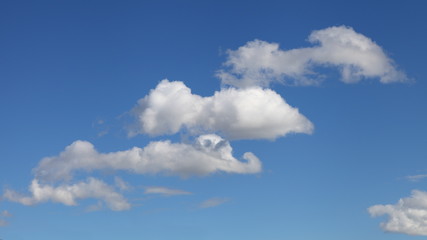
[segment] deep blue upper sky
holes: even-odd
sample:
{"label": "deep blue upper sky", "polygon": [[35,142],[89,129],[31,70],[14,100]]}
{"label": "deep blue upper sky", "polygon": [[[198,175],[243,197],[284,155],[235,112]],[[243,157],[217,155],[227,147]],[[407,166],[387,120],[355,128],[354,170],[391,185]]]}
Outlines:
{"label": "deep blue upper sky", "polygon": [[[98,201],[85,199],[72,207],[50,202],[27,206],[0,199],[0,213],[5,210],[13,216],[0,215],[0,238],[5,239],[152,239],[265,239],[320,240],[401,239],[418,238],[402,234],[384,233],[378,225],[388,217],[371,218],[366,208],[378,204],[394,204],[401,198],[409,197],[414,189],[426,191],[425,180],[408,181],[406,177],[427,174],[427,86],[424,57],[427,52],[426,4],[421,1],[392,1],[387,3],[367,1],[145,1],[1,1],[0,8],[0,180],[2,190],[11,189],[27,195],[28,186],[34,176],[32,172],[42,158],[57,155],[75,140],[91,141],[99,152],[114,152],[147,145],[150,141],[186,139],[186,133],[152,137],[145,135],[128,138],[124,127],[129,120],[124,114],[131,109],[163,79],[183,81],[196,95],[211,96],[222,84],[215,74],[225,61],[227,49],[235,49],[255,39],[278,43],[283,50],[312,46],[307,40],[312,31],[334,26],[349,26],[377,43],[396,64],[413,82],[382,84],[375,79],[368,79],[355,84],[346,84],[340,81],[337,69],[322,67],[319,71],[326,76],[321,86],[295,87],[274,84],[270,87],[308,118],[315,126],[314,134],[291,134],[275,140],[239,140],[231,142],[234,156],[238,158],[245,152],[253,152],[263,163],[262,173],[246,175],[219,173],[203,177],[180,178],[175,176],[130,174],[125,172],[96,171],[91,174],[113,184],[116,174],[134,187],[126,194],[134,206],[128,211],[116,212],[105,209],[87,212],[86,207]],[[163,196],[144,194],[145,186],[159,186],[191,192],[191,195]],[[217,200],[218,206],[203,209],[201,203],[210,199]],[[1,220],[7,221],[7,226],[1,226]]]}

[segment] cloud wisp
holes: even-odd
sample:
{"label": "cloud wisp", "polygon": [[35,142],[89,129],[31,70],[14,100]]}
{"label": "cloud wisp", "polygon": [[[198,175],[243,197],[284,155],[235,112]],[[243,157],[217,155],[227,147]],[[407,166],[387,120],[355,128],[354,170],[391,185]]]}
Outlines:
{"label": "cloud wisp", "polygon": [[355,32],[352,28],[343,26],[325,28],[321,30],[313,31],[308,38],[309,42],[316,45],[312,47],[283,50],[279,49],[279,44],[257,40],[251,41],[236,50],[227,50],[228,57],[223,68],[217,72],[217,76],[221,79],[223,84],[243,88],[255,86],[267,87],[273,82],[279,82],[292,85],[309,85],[318,84],[322,76],[314,71],[316,66],[337,67],[341,73],[341,81],[348,83],[354,83],[366,78],[378,78],[381,83],[399,82],[408,80],[405,74],[397,69],[392,59],[387,56],[382,48],[369,38],[359,33]]}
{"label": "cloud wisp", "polygon": [[417,182],[425,178],[427,178],[427,174],[419,174],[421,175],[416,175],[406,176],[405,178],[410,181],[415,182]]}
{"label": "cloud wisp", "polygon": [[199,204],[199,208],[210,208],[218,206],[225,203],[229,201],[229,199],[227,198],[221,198],[215,197],[217,198],[211,198],[206,200]]}
{"label": "cloud wisp", "polygon": [[193,193],[186,191],[177,189],[173,189],[164,187],[160,187],[152,186],[150,187],[146,187],[144,193],[147,194],[157,194],[166,196],[185,195],[190,195]]}
{"label": "cloud wisp", "polygon": [[402,233],[412,235],[422,235],[427,236],[427,192],[416,190],[414,190],[411,197],[400,199],[396,204],[380,205],[371,206],[368,211],[372,217],[376,217],[384,215],[388,215],[388,219],[380,225],[383,230],[389,232]]}
{"label": "cloud wisp", "polygon": [[138,101],[138,105],[131,111],[138,120],[138,125],[130,130],[130,135],[141,134],[157,135],[174,134],[184,129],[197,133],[203,132],[223,134],[227,139],[273,139],[291,133],[311,133],[314,127],[312,123],[296,109],[287,104],[281,96],[272,90],[257,87],[242,89],[230,88],[215,92],[212,97],[203,97],[191,93],[191,90],[183,82],[163,80],[146,96]]}
{"label": "cloud wisp", "polygon": [[8,225],[9,224],[7,220],[5,219],[1,219],[3,218],[7,218],[12,217],[12,215],[9,211],[5,210],[4,209],[1,213],[0,211],[0,227],[3,227]]}

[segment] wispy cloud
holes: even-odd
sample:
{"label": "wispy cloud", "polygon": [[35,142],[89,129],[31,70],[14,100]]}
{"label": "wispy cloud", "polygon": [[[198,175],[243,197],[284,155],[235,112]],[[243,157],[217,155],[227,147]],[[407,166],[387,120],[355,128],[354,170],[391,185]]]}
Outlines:
{"label": "wispy cloud", "polygon": [[188,195],[192,194],[191,192],[175,189],[168,188],[164,187],[157,187],[151,186],[153,187],[146,187],[144,193],[147,194],[158,194],[167,196],[180,195]]}
{"label": "wispy cloud", "polygon": [[209,208],[218,206],[225,203],[229,201],[229,199],[227,198],[212,198],[208,199],[199,204],[199,208]]}
{"label": "wispy cloud", "polygon": [[122,191],[126,191],[132,189],[132,188],[129,184],[119,177],[116,176],[114,179],[115,185],[118,189]]}
{"label": "wispy cloud", "polygon": [[[4,218],[8,218],[13,216],[12,215],[9,211],[5,210],[4,209],[1,213],[0,211],[0,217]],[[8,225],[8,221],[7,221],[4,219],[0,219],[0,227],[4,227],[4,226]]]}
{"label": "wispy cloud", "polygon": [[419,181],[424,178],[427,178],[427,174],[423,174],[419,175],[415,175],[407,176],[405,178],[410,181],[416,182]]}
{"label": "wispy cloud", "polygon": [[102,210],[104,207],[104,203],[103,205],[102,201],[98,201],[96,204],[90,205],[87,207],[86,206],[86,210],[85,208],[86,212],[92,212]]}

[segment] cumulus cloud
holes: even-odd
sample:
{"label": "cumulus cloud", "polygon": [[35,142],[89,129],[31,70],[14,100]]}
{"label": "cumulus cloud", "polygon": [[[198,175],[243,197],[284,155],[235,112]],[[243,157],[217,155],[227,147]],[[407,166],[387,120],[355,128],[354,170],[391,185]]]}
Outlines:
{"label": "cumulus cloud", "polygon": [[164,187],[157,187],[151,186],[153,187],[146,187],[145,190],[144,194],[157,194],[169,196],[176,195],[186,195],[193,194],[190,192],[176,189],[172,189]]}
{"label": "cumulus cloud", "polygon": [[374,217],[385,215],[388,215],[388,218],[386,222],[381,223],[381,228],[386,231],[390,232],[401,233],[412,235],[422,235],[427,236],[427,192],[416,190],[414,190],[411,197],[400,199],[397,204],[391,205],[377,205],[373,206],[368,209],[369,213]]}
{"label": "cumulus cloud", "polygon": [[193,144],[175,143],[168,141],[162,141],[152,142],[143,148],[135,147],[129,150],[109,153],[99,153],[90,142],[84,141],[77,141],[66,147],[64,151],[57,156],[44,158],[34,170],[36,177],[48,180],[71,179],[73,171],[80,170],[89,171],[102,169],[119,170],[123,170],[140,174],[152,174],[163,173],[169,175],[189,176],[196,175],[205,175],[220,171],[230,173],[256,173],[261,171],[261,163],[257,157],[252,153],[248,152],[243,155],[244,162],[240,161],[233,157],[232,152],[232,148],[228,142],[216,135],[211,134],[199,136]]}
{"label": "cumulus cloud", "polygon": [[202,208],[208,208],[215,207],[224,203],[230,200],[226,198],[210,198],[212,199],[208,199],[199,204],[199,207]]}
{"label": "cumulus cloud", "polygon": [[131,205],[127,201],[122,195],[114,191],[114,189],[105,183],[95,178],[90,178],[86,181],[78,182],[78,183],[70,185],[63,184],[59,186],[55,186],[44,184],[40,184],[37,178],[33,180],[29,188],[31,196],[24,196],[11,190],[6,190],[3,196],[6,199],[26,205],[33,205],[44,202],[50,201],[64,204],[69,206],[73,206],[77,205],[77,200],[80,199],[92,198],[101,200],[111,209],[115,211],[120,211],[130,209]]}
{"label": "cumulus cloud", "polygon": [[287,104],[281,96],[272,90],[257,87],[242,89],[229,88],[218,91],[211,97],[203,97],[191,93],[190,89],[183,83],[178,81],[171,82],[164,80],[145,97],[139,100],[137,105],[132,111],[138,119],[139,125],[131,131],[131,136],[139,133],[152,135],[175,134],[184,128],[194,132],[217,132],[230,139],[273,139],[291,133],[311,133],[314,125],[296,109]]}
{"label": "cumulus cloud", "polygon": [[321,76],[312,69],[316,66],[327,66],[338,67],[341,73],[341,80],[346,83],[357,82],[365,78],[379,78],[380,82],[387,83],[403,81],[407,80],[406,74],[396,69],[394,62],[384,53],[383,49],[369,38],[359,33],[355,32],[351,27],[339,26],[313,31],[308,39],[311,44],[318,44],[312,47],[284,50],[280,50],[278,44],[257,40],[252,41],[234,51],[228,50],[228,58],[224,64],[225,68],[218,71],[217,76],[221,79],[223,84],[239,87],[261,86],[266,87],[272,82],[281,82],[294,85],[306,85],[317,84]]}

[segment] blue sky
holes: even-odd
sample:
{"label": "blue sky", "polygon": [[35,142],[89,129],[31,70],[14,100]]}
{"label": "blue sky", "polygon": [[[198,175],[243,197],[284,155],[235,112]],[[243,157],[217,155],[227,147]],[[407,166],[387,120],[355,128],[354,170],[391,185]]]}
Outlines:
{"label": "blue sky", "polygon": [[420,1],[387,3],[326,1],[207,1],[201,2],[137,1],[3,1],[0,5],[0,182],[0,238],[5,239],[214,239],[347,239],[420,239],[427,234],[427,186],[427,137],[427,84],[423,57],[426,52],[425,4]]}

